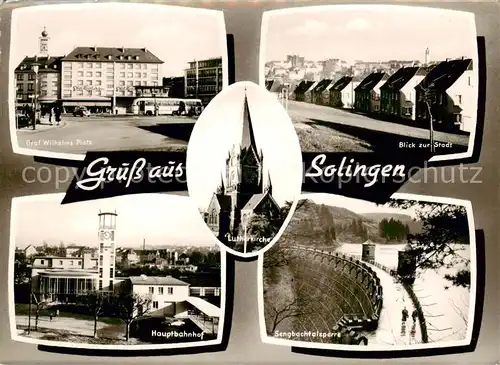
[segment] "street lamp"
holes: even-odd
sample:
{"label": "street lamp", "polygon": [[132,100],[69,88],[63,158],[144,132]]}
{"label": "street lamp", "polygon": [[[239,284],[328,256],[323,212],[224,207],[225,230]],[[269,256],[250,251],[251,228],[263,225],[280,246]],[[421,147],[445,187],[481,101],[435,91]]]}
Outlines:
{"label": "street lamp", "polygon": [[33,95],[33,123],[32,129],[35,130],[36,128],[37,116],[38,96],[38,80],[39,64],[35,62],[32,65],[32,69],[35,74],[34,97]]}

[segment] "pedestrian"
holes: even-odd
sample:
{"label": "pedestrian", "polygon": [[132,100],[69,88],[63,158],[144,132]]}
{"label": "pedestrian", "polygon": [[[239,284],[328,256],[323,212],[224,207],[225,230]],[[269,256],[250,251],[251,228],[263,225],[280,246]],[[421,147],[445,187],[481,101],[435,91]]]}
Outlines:
{"label": "pedestrian", "polygon": [[54,316],[59,317],[59,313],[60,315],[59,310],[58,308],[56,311],[56,315]]}
{"label": "pedestrian", "polygon": [[53,317],[52,311],[49,315],[50,321],[52,321]]}
{"label": "pedestrian", "polygon": [[418,315],[418,313],[416,309],[414,309],[412,313],[412,316],[413,322],[416,322]]}
{"label": "pedestrian", "polygon": [[52,120],[54,116],[54,107],[50,107],[49,116],[49,122],[51,126],[52,124]]}
{"label": "pedestrian", "polygon": [[405,306],[404,309],[402,311],[402,322],[406,322],[408,318],[409,314],[407,309],[406,308]]}
{"label": "pedestrian", "polygon": [[61,121],[61,108],[58,104],[55,108],[55,115],[56,125],[59,125]]}

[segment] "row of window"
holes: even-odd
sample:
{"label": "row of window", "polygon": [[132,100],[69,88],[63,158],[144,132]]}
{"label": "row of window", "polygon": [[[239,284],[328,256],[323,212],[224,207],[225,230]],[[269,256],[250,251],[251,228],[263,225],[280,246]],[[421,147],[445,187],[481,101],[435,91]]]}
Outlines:
{"label": "row of window", "polygon": [[[147,69],[149,64],[144,63],[119,63],[116,68],[123,69]],[[78,62],[73,64],[75,64],[75,68],[102,68],[103,63],[99,62],[95,63],[89,62]],[[67,70],[68,69],[72,69],[73,62],[63,62],[63,69]],[[158,70],[158,64],[152,64],[151,67],[152,70]],[[107,68],[113,68],[113,63],[106,62]]]}
{"label": "row of window", "polygon": [[[147,71],[142,73],[140,72],[119,72],[118,77],[123,78],[149,78]],[[77,71],[77,77],[91,77],[95,77],[99,78],[103,76],[103,73],[99,71],[94,72],[92,71]],[[64,71],[64,77],[71,79],[73,74],[69,71]],[[153,80],[158,80],[158,73],[153,73],[149,76]],[[106,78],[114,78],[114,72],[106,72]]]}
{"label": "row of window", "polygon": [[[164,287],[158,287],[158,293],[159,295],[163,295],[164,293]],[[155,293],[155,287],[149,287],[149,294],[154,295]],[[172,295],[173,293],[173,287],[167,287],[167,294]]]}
{"label": "row of window", "polygon": [[222,87],[213,86],[209,86],[203,85],[202,86],[198,86],[198,88],[191,86],[186,87],[187,94],[196,94],[196,89],[198,89],[198,94],[211,93],[216,93],[222,89]]}
{"label": "row of window", "polygon": [[[101,280],[103,279],[99,280],[99,290],[103,290],[103,280]],[[113,280],[110,280],[109,283],[109,290],[113,290]]]}
{"label": "row of window", "polygon": [[117,96],[134,96],[136,95],[135,91],[125,91],[121,90],[114,93],[113,90],[78,90],[74,91],[68,90],[64,90],[62,94],[64,98],[70,98],[76,96],[84,96],[88,97],[97,96],[104,96],[108,97]]}

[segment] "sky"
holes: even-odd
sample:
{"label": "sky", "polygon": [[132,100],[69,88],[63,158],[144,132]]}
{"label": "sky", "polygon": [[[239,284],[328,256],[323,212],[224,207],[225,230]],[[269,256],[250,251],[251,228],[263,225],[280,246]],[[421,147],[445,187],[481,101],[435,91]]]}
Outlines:
{"label": "sky", "polygon": [[477,48],[476,31],[474,14],[464,12],[431,8],[382,5],[361,5],[341,6],[321,6],[313,10],[288,11],[269,16],[267,35],[262,36],[266,43],[264,48],[266,61],[286,59],[286,54],[297,54],[309,60],[317,61],[332,58],[339,58],[351,63],[356,60],[373,61],[404,60],[425,60],[425,48],[430,48],[430,60],[443,60],[447,58],[470,57],[477,59]]}
{"label": "sky", "polygon": [[77,46],[83,46],[139,48],[146,48],[164,62],[162,66],[162,76],[182,76],[189,61],[214,57],[225,57],[226,38],[223,14],[217,11],[149,4],[106,3],[108,4],[81,4],[33,6],[14,10],[12,21],[12,39],[11,62],[17,66],[25,56],[32,56],[39,52],[39,38],[44,26],[49,34],[49,54],[55,56],[67,55]]}
{"label": "sky", "polygon": [[318,194],[304,194],[301,198],[311,200],[318,204],[323,204],[337,207],[341,207],[350,210],[355,213],[359,214],[370,213],[383,213],[404,214],[416,219],[416,210],[412,208],[408,209],[403,209],[393,208],[382,205],[378,205],[368,201],[358,199],[348,198],[343,196],[330,194],[316,193]]}
{"label": "sky", "polygon": [[262,87],[250,82],[239,82],[226,88],[214,98],[204,111],[193,129],[187,151],[187,182],[189,194],[201,209],[206,209],[221,180],[221,173],[225,173],[225,162],[229,152],[234,144],[241,141],[244,99],[246,90],[257,149],[262,149],[264,159],[264,177],[266,182],[268,170],[271,177],[274,197],[278,204],[282,205],[287,201],[293,201],[300,193],[302,178],[302,158],[299,142],[292,123],[285,110],[274,95],[270,93]]}
{"label": "sky", "polygon": [[64,194],[49,194],[16,200],[14,208],[15,214],[12,231],[15,235],[15,243],[17,247],[23,248],[30,244],[39,245],[45,240],[49,244],[58,244],[62,241],[67,245],[73,243],[77,245],[92,247],[97,247],[98,212],[117,212],[117,247],[123,247],[142,248],[144,238],[146,242],[146,247],[153,247],[163,245],[192,246],[212,246],[216,244],[213,235],[204,222],[195,205],[190,201],[188,197],[164,194],[144,194],[132,195],[60,205]]}

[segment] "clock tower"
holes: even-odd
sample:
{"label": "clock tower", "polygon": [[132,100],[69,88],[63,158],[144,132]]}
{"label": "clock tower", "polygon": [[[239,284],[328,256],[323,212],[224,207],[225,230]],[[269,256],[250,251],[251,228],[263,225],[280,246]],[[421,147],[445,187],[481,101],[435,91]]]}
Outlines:
{"label": "clock tower", "polygon": [[99,256],[98,260],[99,278],[98,289],[104,291],[112,291],[114,286],[115,272],[115,262],[116,240],[116,221],[117,213],[105,212],[98,212],[99,224],[98,230],[99,250]]}

